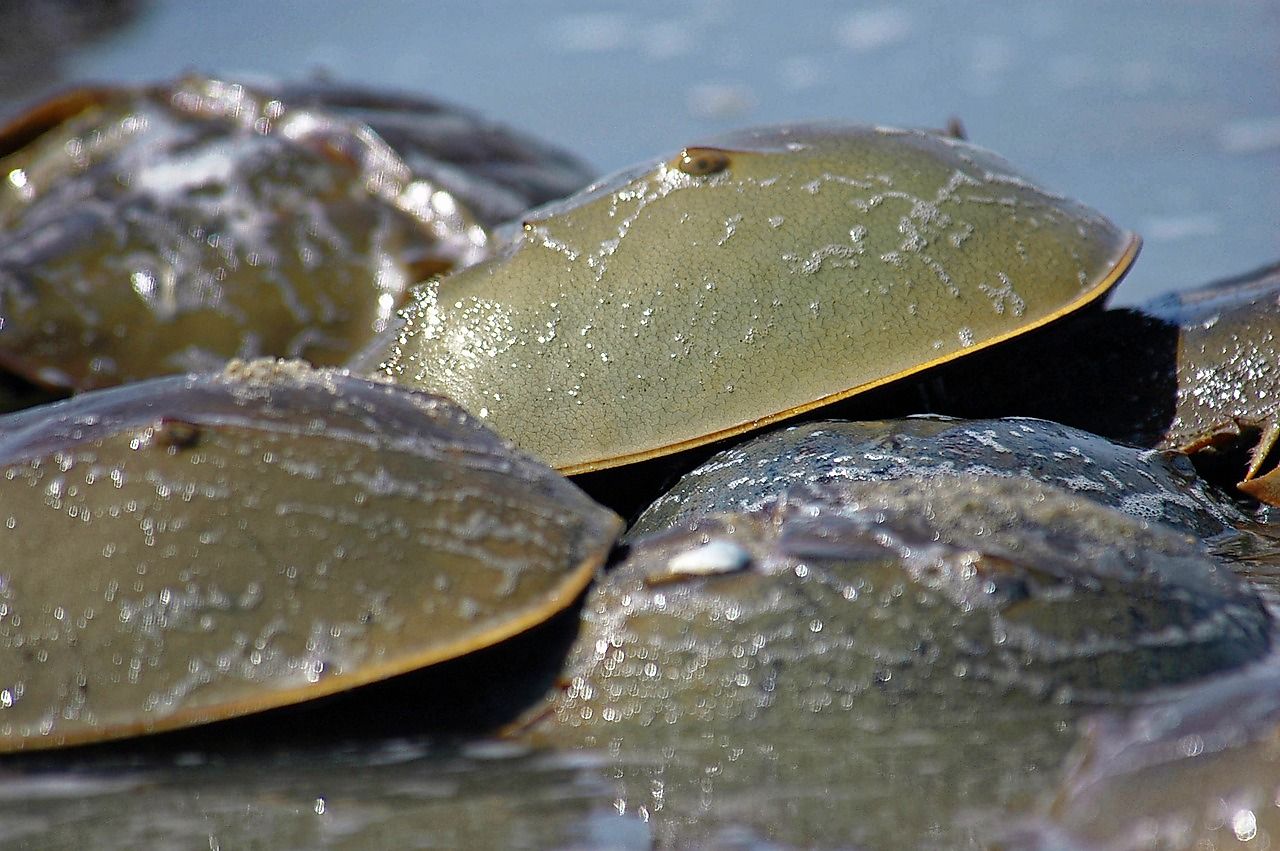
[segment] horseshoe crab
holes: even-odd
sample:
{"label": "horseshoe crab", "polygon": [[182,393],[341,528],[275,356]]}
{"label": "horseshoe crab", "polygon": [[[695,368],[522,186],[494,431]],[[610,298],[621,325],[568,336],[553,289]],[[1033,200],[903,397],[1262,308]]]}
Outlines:
{"label": "horseshoe crab", "polygon": [[[523,227],[490,260],[416,290],[401,328],[393,328],[357,362],[402,382],[450,396],[522,447],[570,475],[602,469],[716,441],[857,394],[1034,329],[1099,300],[1124,274],[1138,251],[1139,240],[1078,203],[1039,189],[993,154],[939,134],[865,127],[797,126],[744,131],[685,149],[675,157],[624,172],[524,217]],[[619,417],[619,404],[645,415]]]}
{"label": "horseshoe crab", "polygon": [[621,522],[560,476],[517,453],[450,402],[394,385],[291,364],[234,362],[219,374],[156,379],[80,396],[0,420],[0,751],[49,748],[175,729],[321,697],[484,648],[543,621],[574,602],[606,558]]}
{"label": "horseshoe crab", "polygon": [[1067,423],[1123,442],[1190,453],[1248,495],[1273,505],[1280,504],[1280,484],[1274,451],[1280,432],[1280,351],[1275,340],[1280,330],[1280,263],[1151,301],[1139,307],[1107,310],[1083,316],[934,372],[918,389],[930,410],[962,416],[1030,415]]}
{"label": "horseshoe crab", "polygon": [[1160,443],[1190,453],[1247,443],[1250,458],[1238,487],[1247,494],[1273,505],[1280,505],[1280,476],[1272,456],[1280,436],[1280,349],[1275,338],[1280,329],[1280,263],[1248,274],[1210,284],[1204,287],[1159,298],[1145,305],[1142,312],[1179,329],[1178,382],[1174,417]]}
{"label": "horseshoe crab", "polygon": [[589,180],[586,170],[566,155],[469,114],[425,99],[384,95],[336,86],[249,85],[191,76],[176,83],[135,88],[77,90],[40,106],[0,129],[0,366],[31,382],[66,393],[172,373],[218,370],[229,357],[300,357],[319,365],[338,365],[385,326],[410,283],[483,257],[492,225],[528,207],[567,194]]}
{"label": "horseshoe crab", "polygon": [[1018,478],[1046,482],[1143,520],[1156,521],[1203,539],[1224,535],[1248,518],[1197,476],[1189,461],[1180,455],[1122,446],[1093,434],[1048,421],[1022,418],[999,420],[959,420],[942,417],[917,417],[891,421],[815,421],[777,429],[725,449],[684,475],[636,519],[627,535],[632,539],[695,521],[700,517],[719,512],[756,510],[782,498],[790,487],[845,481],[884,481],[906,477],[973,476],[988,478]]}
{"label": "horseshoe crab", "polygon": [[567,666],[568,688],[550,699],[551,718],[536,729],[547,739],[602,748],[614,761],[621,805],[650,814],[658,844],[700,845],[728,824],[742,825],[781,845],[900,847],[924,844],[951,848],[971,825],[956,814],[977,807],[1023,804],[1047,783],[1072,742],[1069,732],[1094,700],[1120,704],[1152,686],[1185,681],[1256,660],[1270,647],[1270,620],[1257,594],[1182,532],[1144,522],[1053,486],[1028,480],[937,476],[882,482],[831,481],[795,486],[783,500],[756,510],[718,513],[631,542],[627,557],[589,592],[580,636]]}

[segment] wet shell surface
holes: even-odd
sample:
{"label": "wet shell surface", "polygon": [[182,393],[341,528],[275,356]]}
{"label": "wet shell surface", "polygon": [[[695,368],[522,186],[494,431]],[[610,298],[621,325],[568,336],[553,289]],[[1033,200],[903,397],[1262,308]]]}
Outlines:
{"label": "wet shell surface", "polygon": [[1280,838],[1280,673],[1274,665],[1263,665],[1239,674],[1213,679],[1126,717],[1114,712],[1091,719],[1065,777],[1054,794],[1046,797],[1039,816],[1005,833],[998,845],[1008,849],[1103,848],[1219,849],[1267,847]]}
{"label": "wet shell surface", "polygon": [[[654,814],[655,834],[704,840],[716,824],[741,823],[785,844],[887,847],[956,846],[968,823],[957,813],[1012,804],[1053,781],[1049,771],[1067,751],[1072,720],[1094,699],[1122,702],[1141,690],[1243,665],[1268,651],[1270,621],[1256,595],[1186,535],[1132,518],[1066,491],[1031,481],[942,477],[798,486],[784,502],[758,511],[710,515],[691,525],[633,541],[628,557],[589,594],[566,691],[554,697],[555,738],[606,749],[617,759],[621,802]],[[768,797],[752,791],[769,783]]]}
{"label": "wet shell surface", "polygon": [[[631,541],[631,554],[591,595],[587,618],[590,628],[656,648],[681,631],[698,643],[731,644],[730,633],[751,633],[754,616],[775,627],[818,620],[829,626],[812,646],[798,629],[772,644],[767,629],[758,634],[777,652],[812,658],[815,666],[841,665],[849,682],[894,670],[895,688],[926,691],[944,686],[954,661],[965,659],[968,675],[1118,693],[1191,678],[1255,659],[1269,644],[1269,619],[1256,595],[1227,569],[1215,565],[1194,537],[1122,514],[1064,490],[1026,479],[911,476],[884,482],[836,482],[795,486],[783,500],[756,511],[711,514],[678,529]],[[754,665],[737,654],[701,653],[714,666]],[[936,665],[948,675],[932,682],[914,678]],[[681,665],[661,665],[673,678]],[[716,678],[709,667],[698,676]]]}
{"label": "wet shell surface", "polygon": [[1030,330],[1098,299],[1125,273],[1139,242],[1085,206],[1039,189],[990,152],[928,132],[861,127],[795,126],[742,131],[632,170],[527,216],[522,230],[492,260],[416,290],[404,320],[365,360],[396,380],[450,396],[522,447],[570,474],[649,458],[739,433],[876,386]]}
{"label": "wet shell surface", "polygon": [[1280,437],[1280,270],[1280,263],[1255,272],[1159,299],[1144,305],[1144,312],[1179,328],[1178,385],[1174,417],[1163,438],[1163,444],[1191,452],[1213,446],[1238,442],[1242,437],[1251,436],[1252,456],[1239,487],[1253,497],[1280,506],[1280,475],[1271,456]]}
{"label": "wet shell surface", "polygon": [[229,357],[303,357],[316,364],[338,365],[386,326],[411,283],[484,257],[494,221],[577,189],[590,178],[571,158],[466,113],[428,100],[382,95],[334,86],[277,86],[194,77],[153,87],[79,90],[45,103],[0,130],[0,366],[48,387],[79,391],[163,374],[219,369]]}
{"label": "wet shell surface", "polygon": [[1143,520],[1157,521],[1202,538],[1219,536],[1247,518],[1197,477],[1188,459],[1179,455],[1125,446],[1077,429],[1037,419],[957,420],[937,416],[887,421],[817,421],[779,429],[721,451],[681,478],[638,517],[628,534],[631,539],[687,523],[712,513],[755,510],[785,498],[789,487],[847,481],[881,481],[909,477],[953,477],[1016,478],[1046,482]]}
{"label": "wet shell surface", "polygon": [[1280,437],[1280,345],[1280,264],[1273,265],[1156,299],[1138,307],[1098,311],[938,370],[920,389],[920,400],[932,411],[969,417],[1018,414],[1054,420],[1136,445],[1200,453],[1203,460],[1236,452],[1219,474],[1259,500],[1280,505],[1280,482],[1274,450]]}
{"label": "wet shell surface", "polygon": [[0,751],[47,748],[177,728],[324,696],[483,648],[541,622],[572,603],[602,564],[621,522],[551,471],[519,454],[446,399],[336,372],[264,361],[232,364],[222,374],[158,379],[102,391],[0,420]]}

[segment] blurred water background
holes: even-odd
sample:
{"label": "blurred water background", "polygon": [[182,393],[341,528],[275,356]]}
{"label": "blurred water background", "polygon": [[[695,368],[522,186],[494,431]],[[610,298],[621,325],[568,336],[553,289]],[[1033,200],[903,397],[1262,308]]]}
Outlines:
{"label": "blurred water background", "polygon": [[1049,187],[1089,203],[1146,238],[1145,253],[1115,299],[1127,303],[1257,267],[1280,257],[1280,4],[1274,0],[1081,0],[1051,3],[1008,0],[918,0],[909,3],[818,0],[787,6],[762,0],[657,0],[636,4],[560,0],[554,3],[388,2],[223,0],[213,5],[154,0],[6,0],[0,28],[0,115],[59,88],[87,81],[149,81],[197,70],[215,75],[305,78],[313,75],[436,96],[467,106],[577,152],[605,173],[721,131],[744,125],[816,119],[937,127],[956,115],[976,143],[992,148]]}

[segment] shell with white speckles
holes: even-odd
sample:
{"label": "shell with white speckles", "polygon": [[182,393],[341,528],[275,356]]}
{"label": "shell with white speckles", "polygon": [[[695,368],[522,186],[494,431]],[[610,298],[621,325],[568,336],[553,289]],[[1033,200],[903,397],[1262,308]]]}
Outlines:
{"label": "shell with white speckles", "polygon": [[723,450],[683,476],[641,514],[628,534],[633,538],[692,522],[714,512],[754,510],[786,498],[786,491],[794,486],[853,481],[882,481],[913,476],[927,478],[971,476],[995,479],[1026,479],[1050,483],[1143,520],[1161,522],[1202,539],[1221,535],[1246,519],[1237,508],[1198,477],[1187,458],[1168,453],[1132,448],[1068,426],[1037,419],[960,420],[937,417],[917,417],[903,420],[857,422],[817,421],[777,429]]}
{"label": "shell with white speckles", "polygon": [[1078,203],[1039,189],[990,152],[933,133],[858,127],[797,126],[737,132],[660,162],[621,173],[567,200],[527,215],[522,230],[491,260],[415,291],[400,329],[392,329],[362,362],[399,381],[451,396],[522,447],[567,473],[585,472],[658,456],[740,433],[892,381],[1038,327],[1100,298],[1123,275],[1136,253],[1139,240]]}
{"label": "shell with white speckles", "polygon": [[233,364],[221,374],[164,378],[98,391],[0,420],[0,752],[58,747],[176,729],[319,698],[480,650],[538,625],[571,605],[603,563],[621,523],[560,476],[517,452],[450,401],[395,385],[292,364],[263,361]]}

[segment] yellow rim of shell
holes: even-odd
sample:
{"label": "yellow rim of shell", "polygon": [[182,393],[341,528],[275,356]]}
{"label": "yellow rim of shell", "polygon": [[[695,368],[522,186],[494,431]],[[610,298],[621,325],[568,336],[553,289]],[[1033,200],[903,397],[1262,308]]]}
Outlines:
{"label": "yellow rim of shell", "polygon": [[1140,251],[1142,240],[1136,233],[1127,232],[1124,248],[1108,270],[1091,289],[1052,313],[1018,328],[940,357],[922,362],[912,367],[803,404],[698,437],[635,453],[598,460],[579,463],[557,468],[564,475],[571,476],[649,460],[704,445],[760,428],[879,387],[992,346],[1041,327],[1082,308],[1102,297],[1115,286],[1129,269]]}

